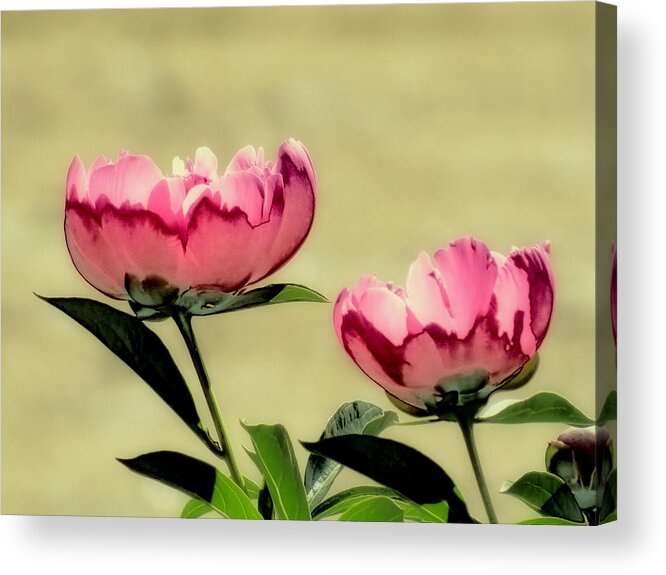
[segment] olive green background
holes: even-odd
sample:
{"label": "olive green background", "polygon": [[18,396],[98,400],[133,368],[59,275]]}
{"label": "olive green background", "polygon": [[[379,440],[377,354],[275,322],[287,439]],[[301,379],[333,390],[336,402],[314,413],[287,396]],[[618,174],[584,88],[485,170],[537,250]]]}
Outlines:
{"label": "olive green background", "polygon": [[[143,10],[4,13],[2,26],[2,512],[12,514],[178,516],[186,496],[128,471],[114,460],[160,449],[176,449],[212,462],[212,456],[144,383],[72,320],[35,298],[34,294],[104,298],[79,276],[69,260],[62,231],[65,176],[74,153],[89,163],[98,154],[114,156],[121,148],[150,155],[167,172],[173,156],[192,155],[197,146],[210,145],[224,166],[235,151],[248,143],[264,146],[270,158],[282,140],[293,136],[303,141],[312,155],[318,179],[317,210],[312,234],[292,261],[270,280],[304,283],[333,298],[367,272],[402,283],[419,250],[433,251],[460,235],[475,235],[500,252],[550,239],[557,291],[553,322],[542,349],[539,375],[525,388],[495,395],[521,398],[540,390],[558,391],[592,416],[594,410],[595,264],[595,177],[594,6],[593,2],[540,4]],[[203,353],[236,444],[250,445],[238,422],[285,423],[294,441],[316,439],[329,416],[341,402],[357,398],[391,407],[382,391],[361,373],[338,345],[332,326],[332,306],[302,303],[194,320]],[[503,481],[542,467],[546,443],[565,428],[560,425],[479,427],[476,438],[500,519],[506,522],[535,516],[526,506],[496,492]],[[474,515],[485,518],[458,428],[445,424],[390,429],[385,435],[408,443],[439,462],[461,487]],[[191,383],[202,415],[206,412],[187,354],[174,324],[153,324]],[[366,480],[346,470],[338,484],[342,488]],[[250,477],[259,476],[243,452],[239,463]],[[295,446],[302,467],[307,453]]]}

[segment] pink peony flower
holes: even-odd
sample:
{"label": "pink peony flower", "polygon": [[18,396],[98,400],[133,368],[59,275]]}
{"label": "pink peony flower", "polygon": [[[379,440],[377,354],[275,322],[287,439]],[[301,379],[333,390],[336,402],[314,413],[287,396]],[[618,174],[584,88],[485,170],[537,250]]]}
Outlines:
{"label": "pink peony flower", "polygon": [[101,157],[94,161],[87,172],[79,156],[73,159],[67,177],[65,221],[66,241],[74,266],[90,284],[108,296],[118,299],[130,299],[131,282],[182,292],[191,288],[203,288],[232,292],[262,279],[284,265],[302,244],[312,225],[315,202],[315,174],[308,152],[300,142],[290,139],[280,146],[276,163],[264,160],[263,150],[247,146],[235,155],[222,175],[218,175],[218,160],[209,148],[198,148],[194,161],[174,158],[171,176],[165,176],[149,157],[121,152],[115,163]]}
{"label": "pink peony flower", "polygon": [[547,243],[532,248],[514,249],[508,258],[490,251],[483,242],[470,238],[461,238],[435,253],[432,259],[424,251],[410,267],[405,289],[372,277],[362,277],[354,288],[342,290],[333,309],[335,330],[343,347],[363,371],[390,394],[404,402],[419,408],[428,407],[446,392],[475,393],[482,389],[488,394],[516,374],[537,352],[548,330],[553,306],[554,287],[549,258],[550,249]]}

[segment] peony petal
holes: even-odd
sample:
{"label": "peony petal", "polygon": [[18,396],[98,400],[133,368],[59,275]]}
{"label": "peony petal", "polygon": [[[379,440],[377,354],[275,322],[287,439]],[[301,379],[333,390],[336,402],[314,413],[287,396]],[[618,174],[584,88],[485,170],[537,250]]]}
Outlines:
{"label": "peony petal", "polygon": [[250,169],[257,163],[257,154],[254,147],[250,145],[248,145],[238,151],[234,156],[228,165],[225,171],[225,174],[241,171],[245,171]]}
{"label": "peony petal", "polygon": [[389,289],[376,287],[368,290],[360,297],[358,309],[366,321],[370,322],[374,327],[378,331],[396,347],[402,345],[409,332],[407,328],[407,308],[404,301]]}
{"label": "peony petal", "polygon": [[195,156],[195,160],[192,171],[195,174],[204,178],[209,181],[214,180],[218,178],[217,172],[218,166],[218,161],[216,156],[209,147],[201,147],[196,150]]}
{"label": "peony petal", "polygon": [[499,335],[505,335],[512,346],[518,344],[525,354],[531,357],[536,353],[536,340],[529,326],[530,318],[530,301],[529,297],[530,289],[527,274],[522,270],[516,267],[515,263],[509,259],[500,267],[494,293],[494,303]]}
{"label": "peony petal", "polygon": [[87,185],[85,168],[79,156],[78,155],[73,158],[68,171],[66,183],[66,199],[69,201],[79,201],[86,197],[87,193]]}
{"label": "peony petal", "polygon": [[356,311],[349,311],[343,315],[340,330],[340,336],[343,347],[364,373],[388,392],[405,402],[420,407],[424,406],[413,390],[405,386],[401,379],[401,373],[404,362],[401,349],[394,346]]}
{"label": "peony petal", "polygon": [[100,198],[106,198],[106,200],[110,200],[114,193],[115,183],[115,174],[116,168],[115,164],[106,164],[90,170],[88,182],[88,199],[92,206],[96,205]]}
{"label": "peony petal", "polygon": [[485,316],[488,312],[497,275],[497,266],[486,245],[482,242],[470,237],[466,237],[450,243],[448,247],[437,251],[434,255],[435,264],[441,273],[442,289],[449,301],[451,314],[454,324],[454,332],[461,338],[465,338],[477,321]]}
{"label": "peony petal", "polygon": [[[303,243],[311,228],[314,216],[316,183],[312,163],[304,145],[292,139],[282,144],[279,150],[276,172],[282,175],[284,190],[283,200],[284,204],[279,231],[271,246],[268,259],[273,262],[272,266],[267,270],[264,276],[277,270],[289,260]],[[274,205],[282,199],[276,194],[274,200]],[[262,278],[254,278],[254,282]]]}
{"label": "peony petal", "polygon": [[408,340],[405,344],[404,356],[405,360],[405,365],[403,368],[403,380],[406,386],[414,388],[433,389],[441,379],[446,370],[442,362],[441,356],[437,347],[430,335],[425,332],[423,332],[418,335]]}
{"label": "peony petal", "polygon": [[189,280],[184,273],[183,250],[179,234],[166,226],[160,217],[150,211],[125,208],[118,209],[108,205],[101,213],[101,233],[108,245],[113,247],[113,252],[123,271],[123,283],[125,273],[142,280],[151,276],[155,276],[184,291],[190,287]]}
{"label": "peony petal", "polygon": [[114,246],[110,244],[101,229],[99,220],[90,207],[75,203],[68,203],[65,213],[65,235],[67,247],[75,267],[84,278],[94,287],[112,298],[123,299],[127,297],[124,286],[124,263],[118,259]]}
{"label": "peony petal", "polygon": [[343,344],[341,329],[343,315],[348,311],[348,307],[351,299],[351,294],[350,289],[344,288],[337,297],[334,305],[333,314],[334,328],[337,336],[341,344]]}
{"label": "peony petal", "polygon": [[241,209],[221,210],[215,205],[214,200],[205,196],[190,210],[185,257],[187,265],[187,275],[190,279],[192,286],[216,286],[224,291],[231,292],[247,285],[258,269],[265,269],[271,261],[267,259],[269,248],[277,230],[278,222],[270,221],[256,227],[251,225],[246,214]]}
{"label": "peony petal", "polygon": [[163,177],[162,173],[150,158],[146,156],[126,154],[121,157],[116,164],[114,190],[109,199],[114,206],[120,207],[128,200],[130,205],[141,204],[143,208],[147,206],[149,196],[153,189]]}
{"label": "peony petal", "polygon": [[440,271],[434,267],[427,252],[422,252],[410,266],[406,283],[409,306],[422,325],[427,325],[433,323],[437,324],[444,329],[449,332],[454,330],[455,324],[450,312],[450,304],[446,292],[442,289]]}
{"label": "peony petal", "polygon": [[211,191],[220,195],[222,208],[230,212],[236,209],[241,210],[247,217],[250,224],[255,227],[265,221],[263,217],[264,203],[264,182],[257,176],[247,172],[236,172],[227,175],[210,184]]}
{"label": "peony petal", "polygon": [[203,198],[207,198],[217,206],[220,207],[220,200],[219,195],[214,196],[208,185],[202,184],[198,184],[187,190],[186,195],[182,203],[182,209],[183,215],[188,217],[195,207]]}
{"label": "peony petal", "polygon": [[554,283],[552,270],[550,264],[550,245],[546,243],[532,248],[517,249],[512,251],[509,258],[518,269],[523,270],[526,274],[529,285],[529,295],[530,325],[536,341],[537,348],[540,346],[547,332],[552,314],[554,299]]}
{"label": "peony petal", "polygon": [[488,317],[476,325],[473,330],[466,338],[460,339],[454,334],[448,334],[434,325],[426,328],[436,345],[440,355],[443,367],[442,378],[449,378],[473,373],[486,372],[490,375],[490,384],[497,385],[524,365],[529,359],[519,346],[511,346],[507,338],[498,335],[497,328]]}
{"label": "peony petal", "polygon": [[152,212],[159,216],[169,227],[176,227],[183,219],[181,209],[185,196],[185,188],[181,179],[177,178],[163,178],[155,187],[151,192],[148,200],[147,207],[148,211]]}

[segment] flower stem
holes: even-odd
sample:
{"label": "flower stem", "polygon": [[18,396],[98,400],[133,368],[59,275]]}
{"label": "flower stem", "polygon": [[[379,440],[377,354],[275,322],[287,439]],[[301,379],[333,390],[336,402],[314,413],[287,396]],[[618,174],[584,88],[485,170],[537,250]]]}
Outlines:
{"label": "flower stem", "polygon": [[476,447],[473,432],[473,417],[465,415],[459,415],[457,419],[464,438],[467,449],[473,469],[477,484],[479,488],[486,512],[490,523],[494,524],[498,523],[482,468]]}
{"label": "flower stem", "polygon": [[185,313],[181,312],[174,314],[174,319],[187,346],[205,397],[223,453],[223,457],[227,463],[233,479],[241,488],[245,490],[244,480],[237,463],[229,437],[212,387],[195,338],[191,323],[191,317]]}

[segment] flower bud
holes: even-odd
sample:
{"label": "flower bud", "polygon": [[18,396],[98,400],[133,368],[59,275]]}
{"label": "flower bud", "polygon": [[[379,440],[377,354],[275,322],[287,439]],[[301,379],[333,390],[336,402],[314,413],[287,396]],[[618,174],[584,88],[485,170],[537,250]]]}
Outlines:
{"label": "flower bud", "polygon": [[612,469],[613,459],[612,442],[607,431],[604,427],[593,427],[584,428],[569,428],[558,437],[556,441],[549,442],[546,454],[546,467],[549,472],[558,476],[568,485],[581,509],[589,509],[598,505],[597,500],[597,491],[603,487]]}

